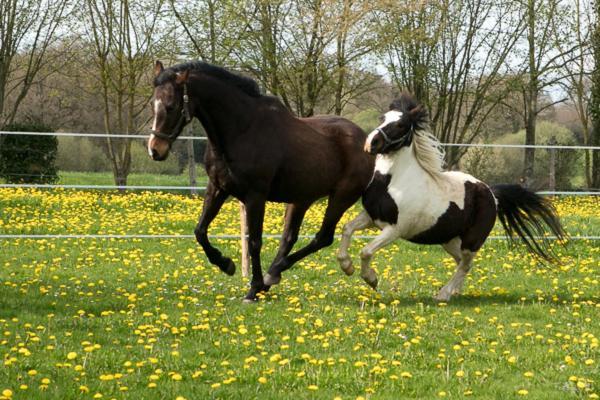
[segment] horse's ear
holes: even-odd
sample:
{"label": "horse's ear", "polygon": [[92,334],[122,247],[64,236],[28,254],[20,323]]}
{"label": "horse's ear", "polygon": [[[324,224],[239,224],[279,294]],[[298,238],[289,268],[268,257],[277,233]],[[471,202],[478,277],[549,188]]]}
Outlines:
{"label": "horse's ear", "polygon": [[155,63],[154,69],[154,73],[155,77],[156,77],[161,74],[164,70],[164,67],[161,61],[157,60]]}
{"label": "horse's ear", "polygon": [[428,114],[426,108],[422,105],[418,104],[409,111],[409,118],[413,125],[416,126],[422,126],[422,125],[427,123]]}
{"label": "horse's ear", "polygon": [[178,84],[182,84],[187,82],[188,81],[189,73],[189,69],[187,69],[185,70],[177,73],[176,76],[176,83]]}

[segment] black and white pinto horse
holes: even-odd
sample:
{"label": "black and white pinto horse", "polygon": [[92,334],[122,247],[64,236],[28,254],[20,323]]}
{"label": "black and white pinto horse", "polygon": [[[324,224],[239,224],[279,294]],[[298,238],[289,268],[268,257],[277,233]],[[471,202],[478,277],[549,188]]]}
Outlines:
{"label": "black and white pinto horse", "polygon": [[473,258],[485,241],[493,227],[497,215],[511,239],[515,235],[521,238],[531,253],[549,261],[554,260],[554,255],[547,241],[541,240],[536,236],[545,236],[546,226],[557,238],[564,238],[564,232],[552,206],[548,200],[518,185],[499,185],[490,187],[472,176],[458,171],[443,171],[444,154],[439,143],[428,131],[428,116],[426,110],[406,93],[391,104],[390,109],[383,117],[383,123],[368,136],[365,145],[365,151],[377,155],[374,174],[370,183],[362,198],[364,211],[344,227],[338,255],[340,266],[348,276],[355,272],[348,251],[352,234],[357,230],[375,226],[381,228],[381,233],[360,251],[361,263],[361,276],[373,289],[377,287],[377,274],[370,266],[374,253],[399,238],[420,244],[439,244],[456,260],[457,268],[455,274],[436,296],[437,300],[448,301],[452,295],[460,293],[465,277],[471,268]]}

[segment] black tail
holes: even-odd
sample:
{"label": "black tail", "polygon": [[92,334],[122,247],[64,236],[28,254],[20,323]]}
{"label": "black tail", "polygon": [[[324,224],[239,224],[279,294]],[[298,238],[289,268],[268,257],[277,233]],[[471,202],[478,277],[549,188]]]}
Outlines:
{"label": "black tail", "polygon": [[498,202],[498,216],[505,230],[512,241],[515,235],[522,239],[525,244],[532,253],[548,261],[558,261],[547,239],[545,239],[546,227],[559,239],[565,239],[566,235],[561,225],[555,209],[549,200],[519,185],[509,184],[492,186],[492,191]]}

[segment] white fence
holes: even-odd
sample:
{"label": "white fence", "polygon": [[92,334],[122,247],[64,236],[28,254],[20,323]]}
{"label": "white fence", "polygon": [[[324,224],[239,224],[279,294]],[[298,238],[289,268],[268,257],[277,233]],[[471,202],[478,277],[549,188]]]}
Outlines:
{"label": "white fence", "polygon": [[[206,187],[186,186],[157,186],[129,185],[125,186],[111,185],[76,185],[26,184],[0,184],[0,188],[28,188],[51,189],[110,190],[178,190],[187,191],[204,190]],[[102,235],[87,234],[81,235],[60,234],[36,235],[10,235],[0,234],[0,239],[192,239],[194,235],[114,235],[110,234]],[[467,143],[463,144],[451,143],[442,143],[442,146],[449,147],[509,148],[531,148],[551,150],[589,150],[596,151],[600,150],[600,146],[576,146],[554,145],[524,145]],[[48,132],[22,132],[0,131],[0,135],[64,136],[71,137],[98,138],[111,137],[109,138],[144,140],[149,137],[145,135],[86,133]],[[538,194],[558,196],[600,196],[600,190],[597,191],[540,191]],[[600,240],[600,236],[583,236],[572,236],[570,240]],[[205,141],[207,137],[179,136],[179,140],[192,140]],[[221,235],[212,237],[220,239],[240,239],[240,235]],[[497,240],[507,240],[507,236],[493,236],[488,239]],[[279,238],[281,235],[264,235],[265,238]],[[375,236],[363,235],[356,238],[370,239]],[[300,236],[300,238],[310,238],[313,236]],[[546,239],[557,239],[550,237]]]}

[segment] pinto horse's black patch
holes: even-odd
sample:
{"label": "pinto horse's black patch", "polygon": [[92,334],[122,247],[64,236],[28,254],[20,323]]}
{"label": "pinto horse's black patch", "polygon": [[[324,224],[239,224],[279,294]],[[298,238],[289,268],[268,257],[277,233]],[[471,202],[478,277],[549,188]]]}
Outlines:
{"label": "pinto horse's black patch", "polygon": [[464,185],[465,191],[464,208],[460,209],[456,203],[452,202],[444,213],[438,219],[435,224],[425,231],[407,240],[420,244],[441,244],[446,243],[458,236],[462,240],[461,248],[476,252],[483,244],[494,224],[496,216],[496,208],[494,198],[489,188],[484,184],[480,182],[475,183],[467,181]]}
{"label": "pinto horse's black patch", "polygon": [[398,219],[398,209],[395,202],[387,191],[388,186],[391,180],[391,175],[387,174],[382,174],[378,171],[375,171],[373,178],[362,197],[362,203],[364,208],[370,216],[372,220],[377,220],[391,224],[396,224]]}

